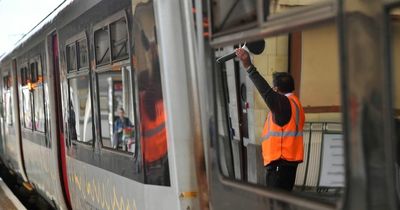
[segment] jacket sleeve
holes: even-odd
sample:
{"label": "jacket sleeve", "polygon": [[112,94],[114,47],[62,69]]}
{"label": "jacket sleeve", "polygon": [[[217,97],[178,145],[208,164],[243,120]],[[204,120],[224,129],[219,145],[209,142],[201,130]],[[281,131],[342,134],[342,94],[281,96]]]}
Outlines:
{"label": "jacket sleeve", "polygon": [[264,78],[260,74],[254,66],[251,66],[247,71],[250,78],[269,108],[274,115],[274,122],[280,126],[283,126],[289,122],[291,115],[291,106],[288,98],[280,93],[275,92]]}

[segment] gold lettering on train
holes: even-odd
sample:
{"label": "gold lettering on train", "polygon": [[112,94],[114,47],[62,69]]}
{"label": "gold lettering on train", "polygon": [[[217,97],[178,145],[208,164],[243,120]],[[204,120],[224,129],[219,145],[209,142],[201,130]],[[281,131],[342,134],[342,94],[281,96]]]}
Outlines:
{"label": "gold lettering on train", "polygon": [[[111,184],[108,178],[105,183],[94,178],[90,180],[82,179],[82,177],[76,173],[74,174],[70,174],[69,179],[73,185],[71,191],[79,190],[73,194],[80,193],[85,200],[89,200],[101,207],[102,209],[113,210],[137,210],[136,203],[134,199],[125,199],[121,194],[117,194],[115,185]],[[107,196],[106,189],[112,189],[112,196]],[[112,186],[106,186],[110,184]]]}

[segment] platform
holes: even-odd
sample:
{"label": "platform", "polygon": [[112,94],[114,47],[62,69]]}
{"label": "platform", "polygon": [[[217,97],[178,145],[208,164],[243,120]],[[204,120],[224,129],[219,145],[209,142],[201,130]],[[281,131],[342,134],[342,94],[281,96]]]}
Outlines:
{"label": "platform", "polygon": [[0,210],[26,210],[26,209],[23,205],[11,191],[1,178],[0,179]]}

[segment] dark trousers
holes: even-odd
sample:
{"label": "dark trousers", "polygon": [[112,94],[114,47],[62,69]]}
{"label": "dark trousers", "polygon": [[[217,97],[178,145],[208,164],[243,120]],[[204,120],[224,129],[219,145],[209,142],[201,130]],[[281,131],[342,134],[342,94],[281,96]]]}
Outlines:
{"label": "dark trousers", "polygon": [[266,183],[267,187],[270,187],[277,188],[289,191],[292,191],[294,184],[296,175],[297,165],[274,165],[270,166],[266,166]]}

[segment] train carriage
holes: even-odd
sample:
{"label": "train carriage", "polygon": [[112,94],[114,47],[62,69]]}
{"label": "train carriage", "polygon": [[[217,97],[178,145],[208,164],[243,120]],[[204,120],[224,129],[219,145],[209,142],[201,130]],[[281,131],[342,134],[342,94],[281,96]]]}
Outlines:
{"label": "train carriage", "polygon": [[[288,1],[278,0],[163,1],[159,0],[77,0],[65,2],[33,30],[10,52],[0,58],[1,122],[0,156],[2,164],[18,178],[18,183],[39,193],[55,209],[337,209],[397,209],[399,205],[399,193],[397,149],[398,110],[398,41],[399,1],[377,1],[372,4],[363,1],[309,0]],[[293,192],[288,192],[264,186],[266,170],[262,163],[261,146],[261,132],[269,110],[237,58],[220,63],[214,61],[240,47],[261,42],[265,43],[265,49],[252,55],[252,61],[262,76],[271,82],[273,71],[290,72],[296,82],[295,91],[304,106],[306,121],[303,134],[305,155],[298,167]]]}

